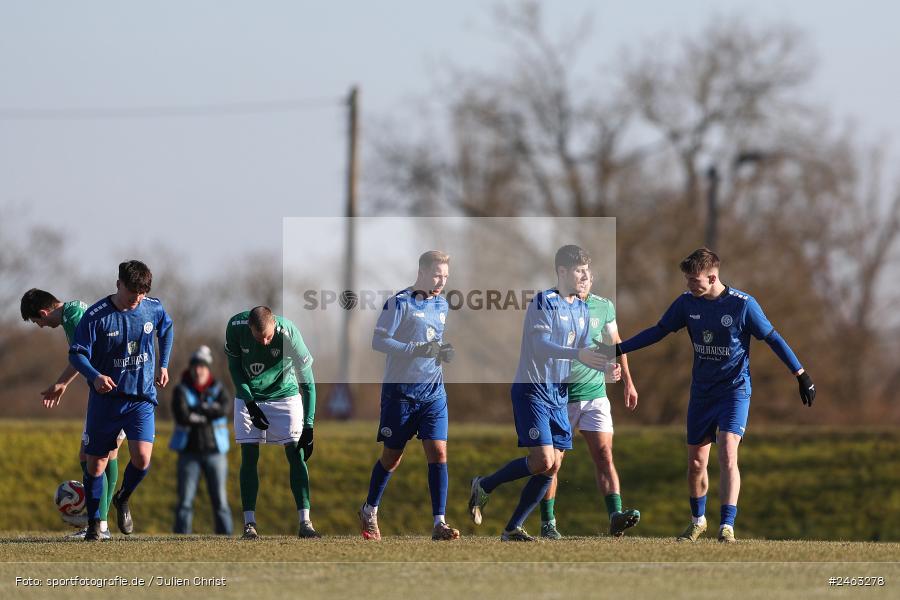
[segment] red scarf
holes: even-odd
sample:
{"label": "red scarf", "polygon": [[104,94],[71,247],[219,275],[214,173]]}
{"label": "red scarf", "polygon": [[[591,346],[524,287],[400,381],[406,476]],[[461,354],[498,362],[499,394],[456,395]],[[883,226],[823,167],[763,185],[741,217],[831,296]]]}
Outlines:
{"label": "red scarf", "polygon": [[186,369],[182,375],[182,382],[194,390],[199,394],[203,393],[215,383],[215,380],[211,373],[205,385],[201,386],[196,383],[191,376],[190,369]]}

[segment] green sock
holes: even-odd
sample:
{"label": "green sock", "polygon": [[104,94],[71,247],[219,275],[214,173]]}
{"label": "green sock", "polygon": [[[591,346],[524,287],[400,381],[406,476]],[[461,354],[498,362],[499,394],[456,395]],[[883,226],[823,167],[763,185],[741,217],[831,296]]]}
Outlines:
{"label": "green sock", "polygon": [[555,502],[555,497],[550,499],[545,499],[541,500],[540,505],[541,521],[545,523],[555,520],[554,508]]}
{"label": "green sock", "polygon": [[104,495],[101,504],[101,510],[100,512],[101,520],[107,520],[109,508],[114,494],[118,478],[118,458],[109,459],[104,475]]}
{"label": "green sock", "polygon": [[241,444],[241,462],[239,474],[240,489],[242,506],[244,512],[251,511],[255,511],[257,498],[259,487],[259,480],[257,466],[259,455],[259,448],[258,444]]}
{"label": "green sock", "polygon": [[308,470],[306,463],[302,458],[302,451],[298,449],[295,445],[289,444],[284,446],[290,469],[290,483],[296,506],[298,510],[310,508],[310,491]]}
{"label": "green sock", "polygon": [[613,513],[622,511],[622,503],[621,496],[617,493],[613,493],[606,495],[604,499],[608,513],[611,516]]}

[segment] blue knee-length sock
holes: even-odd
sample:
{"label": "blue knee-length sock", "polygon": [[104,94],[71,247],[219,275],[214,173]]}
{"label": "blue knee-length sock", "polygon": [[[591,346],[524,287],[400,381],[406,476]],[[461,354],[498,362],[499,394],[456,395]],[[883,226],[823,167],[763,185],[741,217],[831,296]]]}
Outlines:
{"label": "blue knee-length sock", "polygon": [[542,474],[532,476],[525,485],[522,491],[519,503],[513,513],[511,518],[507,524],[506,529],[508,531],[521,527],[528,516],[534,509],[545,495],[550,486],[552,481],[552,477]]}
{"label": "blue knee-length sock", "polygon": [[144,478],[148,474],[149,468],[141,470],[134,466],[133,463],[129,462],[125,469],[122,486],[120,490],[120,498],[124,499],[128,499],[138,485]]}
{"label": "blue knee-length sock", "polygon": [[89,474],[85,468],[83,483],[85,489],[87,514],[88,518],[92,520],[99,520],[100,516],[100,506],[103,495],[103,481],[104,477],[102,474],[96,477]]}
{"label": "blue knee-length sock", "polygon": [[481,479],[481,487],[485,492],[490,493],[501,484],[530,476],[531,474],[529,470],[526,456],[509,462],[494,473]]}
{"label": "blue knee-length sock", "polygon": [[428,463],[428,481],[432,504],[433,515],[446,515],[446,503],[448,488],[448,467],[446,463]]}
{"label": "blue knee-length sock", "polygon": [[691,512],[693,517],[697,518],[701,517],[705,515],[707,495],[695,498],[691,496],[690,500]]}
{"label": "blue knee-length sock", "polygon": [[370,481],[370,485],[367,500],[367,504],[374,507],[379,505],[381,499],[392,473],[384,468],[380,460],[377,460],[373,468]]}
{"label": "blue knee-length sock", "polygon": [[732,505],[722,504],[721,507],[721,517],[720,526],[728,525],[734,527],[736,515],[737,515],[737,505]]}

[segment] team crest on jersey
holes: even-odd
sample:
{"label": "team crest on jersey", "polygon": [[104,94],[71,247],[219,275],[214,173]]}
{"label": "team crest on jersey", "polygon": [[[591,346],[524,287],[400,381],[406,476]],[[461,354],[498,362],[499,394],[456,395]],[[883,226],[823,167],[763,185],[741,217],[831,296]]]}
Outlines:
{"label": "team crest on jersey", "polygon": [[574,331],[570,331],[568,334],[567,339],[567,345],[571,347],[574,343],[576,337],[576,333]]}
{"label": "team crest on jersey", "polygon": [[272,356],[276,358],[280,355],[281,351],[279,348],[273,348],[269,351],[271,351]]}
{"label": "team crest on jersey", "polygon": [[529,438],[533,440],[537,440],[540,436],[540,432],[538,428],[534,427],[533,427],[529,430],[528,435],[529,433]]}
{"label": "team crest on jersey", "polygon": [[127,351],[129,355],[133,355],[137,353],[138,349],[138,343],[135,341],[128,341],[127,346]]}
{"label": "team crest on jersey", "polygon": [[703,336],[703,342],[708,345],[712,343],[713,339],[713,332],[709,330],[704,330],[702,334]]}
{"label": "team crest on jersey", "polygon": [[434,328],[430,327],[428,327],[426,333],[426,338],[429,342],[434,340],[436,336],[436,332]]}
{"label": "team crest on jersey", "polygon": [[264,371],[264,363],[253,363],[249,365],[249,369],[252,375],[257,376]]}
{"label": "team crest on jersey", "polygon": [[149,334],[151,333],[153,329],[153,325],[152,323],[148,321],[149,322],[145,322],[143,326],[143,330],[145,334]]}
{"label": "team crest on jersey", "polygon": [[730,327],[733,323],[733,318],[729,315],[726,314],[721,317],[721,322],[722,326],[726,327]]}
{"label": "team crest on jersey", "polygon": [[442,324],[445,324],[446,318],[446,314],[442,312],[440,313],[439,314],[439,319]]}
{"label": "team crest on jersey", "polygon": [[598,318],[590,318],[590,327],[594,329],[598,328],[600,324],[600,319]]}
{"label": "team crest on jersey", "polygon": [[390,438],[391,437],[393,432],[392,432],[391,428],[387,427],[383,427],[380,431],[381,435],[386,438]]}

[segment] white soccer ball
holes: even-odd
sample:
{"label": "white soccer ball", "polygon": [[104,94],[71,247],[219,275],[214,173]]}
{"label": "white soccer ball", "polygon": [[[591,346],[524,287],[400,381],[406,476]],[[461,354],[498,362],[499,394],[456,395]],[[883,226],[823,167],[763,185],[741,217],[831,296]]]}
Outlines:
{"label": "white soccer ball", "polygon": [[63,521],[75,527],[81,527],[85,525],[87,521],[86,506],[86,496],[83,484],[79,481],[72,480],[62,482],[58,487],[55,494],[55,503],[58,510]]}

